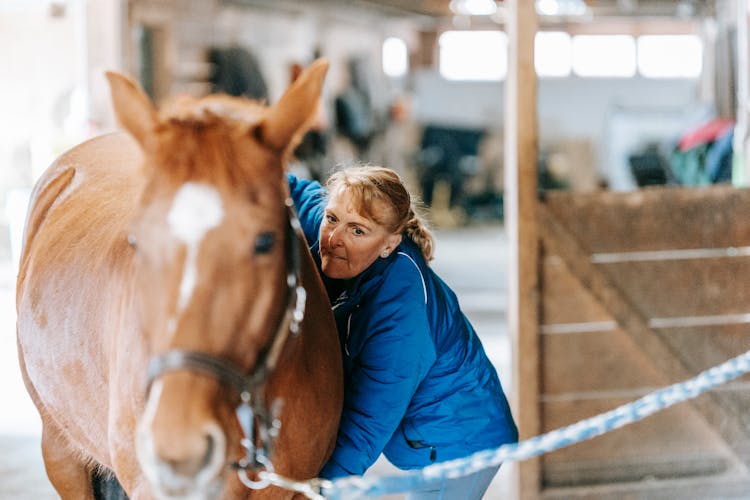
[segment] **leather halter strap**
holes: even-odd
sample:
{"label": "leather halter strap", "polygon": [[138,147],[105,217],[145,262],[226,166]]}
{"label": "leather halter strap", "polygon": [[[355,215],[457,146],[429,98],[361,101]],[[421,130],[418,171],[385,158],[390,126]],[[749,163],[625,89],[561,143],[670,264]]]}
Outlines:
{"label": "leather halter strap", "polygon": [[155,380],[167,372],[179,370],[190,370],[202,372],[213,376],[223,384],[233,388],[239,393],[251,392],[264,383],[267,377],[275,368],[284,346],[290,335],[297,336],[300,331],[300,325],[304,317],[306,298],[306,291],[301,283],[301,258],[298,238],[302,235],[301,225],[295,211],[292,198],[285,199],[289,224],[286,231],[287,306],[278,326],[271,345],[256,366],[255,370],[247,376],[241,368],[228,361],[204,352],[178,349],[170,350],[151,358],[148,365],[147,374],[146,395]]}

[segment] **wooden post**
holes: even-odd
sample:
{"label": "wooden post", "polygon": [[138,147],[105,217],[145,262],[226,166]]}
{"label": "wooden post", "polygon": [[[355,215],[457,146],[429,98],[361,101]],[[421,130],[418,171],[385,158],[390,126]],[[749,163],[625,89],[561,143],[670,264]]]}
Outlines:
{"label": "wooden post", "polygon": [[[506,225],[511,249],[508,317],[513,353],[513,411],[522,439],[537,435],[541,429],[539,402],[539,310],[539,240],[536,215],[537,193],[537,172],[536,161],[537,139],[537,82],[534,64],[534,41],[537,28],[537,21],[533,0],[508,0],[507,32],[509,43],[509,70],[505,85],[505,197]],[[540,490],[540,458],[524,461],[514,466],[514,479],[515,497],[523,500],[538,498]]]}
{"label": "wooden post", "polygon": [[750,18],[750,5],[745,1],[739,1],[732,6],[737,9],[736,22],[736,55],[735,59],[737,71],[736,84],[737,97],[736,126],[733,141],[734,150],[732,180],[734,185],[740,187],[750,187],[750,76],[748,66],[750,58],[750,53],[748,30],[748,26]]}

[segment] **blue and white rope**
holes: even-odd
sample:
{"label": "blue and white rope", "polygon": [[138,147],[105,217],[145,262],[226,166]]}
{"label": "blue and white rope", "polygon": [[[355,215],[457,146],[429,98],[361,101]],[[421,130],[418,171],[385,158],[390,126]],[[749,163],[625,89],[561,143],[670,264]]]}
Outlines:
{"label": "blue and white rope", "polygon": [[421,469],[388,476],[367,478],[354,476],[324,483],[321,494],[331,500],[348,500],[377,497],[389,494],[411,491],[440,480],[464,476],[509,461],[520,461],[559,449],[569,445],[589,439],[637,421],[668,407],[695,397],[709,390],[750,371],[750,351],[703,372],[691,379],[653,392],[633,402],[604,413],[518,443],[504,445],[498,448],[482,451],[465,458],[438,463]]}

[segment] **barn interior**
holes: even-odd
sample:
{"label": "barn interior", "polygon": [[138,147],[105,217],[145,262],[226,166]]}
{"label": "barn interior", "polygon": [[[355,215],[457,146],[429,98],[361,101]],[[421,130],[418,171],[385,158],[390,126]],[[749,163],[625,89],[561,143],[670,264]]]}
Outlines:
{"label": "barn interior", "polygon": [[[693,376],[749,349],[750,317],[743,269],[750,271],[748,131],[750,76],[748,33],[750,3],[739,0],[0,0],[0,49],[5,72],[0,81],[0,235],[1,381],[10,400],[0,419],[0,498],[56,498],[42,470],[38,418],[20,381],[16,359],[14,289],[26,207],[33,184],[59,153],[89,138],[116,129],[104,73],[112,68],[133,75],[156,103],[184,93],[195,95],[222,92],[275,102],[297,74],[319,56],[330,61],[318,118],[296,151],[288,169],[301,176],[323,180],[339,166],[362,162],[394,168],[423,202],[438,238],[435,268],[454,289],[499,372],[524,439],[591,417]],[[741,379],[607,435],[501,468],[485,498],[746,498],[750,485],[750,437],[745,379]],[[368,474],[396,473],[383,459]]]}

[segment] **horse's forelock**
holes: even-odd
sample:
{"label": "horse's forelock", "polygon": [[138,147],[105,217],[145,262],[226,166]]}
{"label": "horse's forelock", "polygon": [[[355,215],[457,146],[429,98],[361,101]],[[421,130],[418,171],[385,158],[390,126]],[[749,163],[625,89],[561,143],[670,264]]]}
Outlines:
{"label": "horse's forelock", "polygon": [[208,125],[220,122],[236,126],[251,126],[260,120],[266,108],[263,104],[243,98],[235,97],[223,94],[213,94],[202,98],[197,98],[190,96],[180,95],[166,102],[159,111],[159,115],[162,122],[199,124]]}
{"label": "horse's forelock", "polygon": [[[211,95],[200,99],[187,96],[178,96],[162,106],[159,112],[159,124],[155,131],[150,161],[162,174],[166,173],[174,182],[179,184],[189,181],[205,181],[247,187],[258,174],[248,170],[247,161],[241,162],[233,138],[249,131],[255,123],[262,119],[266,107],[260,103],[246,99],[223,95]],[[258,168],[265,168],[259,163]]]}

